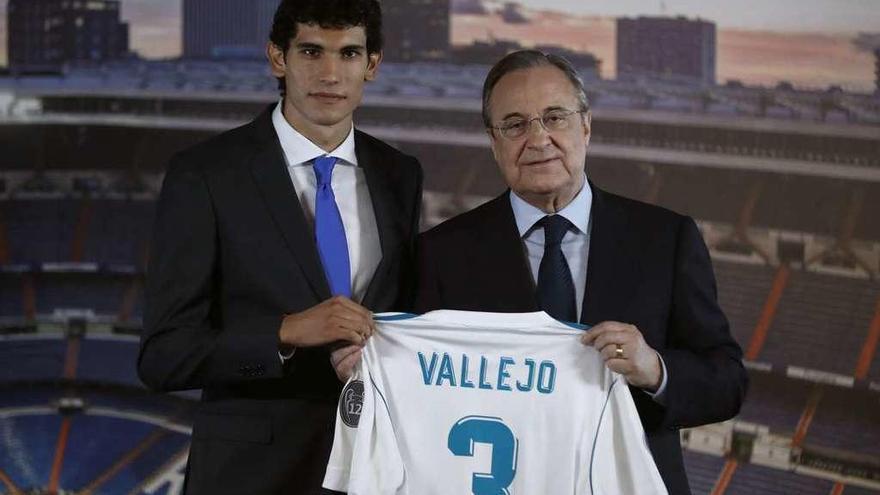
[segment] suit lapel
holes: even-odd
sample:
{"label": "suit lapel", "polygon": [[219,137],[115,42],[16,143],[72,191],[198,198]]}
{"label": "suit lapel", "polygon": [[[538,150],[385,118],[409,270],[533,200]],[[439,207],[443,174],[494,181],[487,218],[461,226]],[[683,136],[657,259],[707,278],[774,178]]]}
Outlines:
{"label": "suit lapel", "polygon": [[638,270],[636,257],[630,255],[629,244],[625,241],[628,230],[628,220],[623,209],[615,202],[613,197],[590,183],[593,194],[593,202],[591,208],[590,243],[588,257],[587,277],[582,310],[581,322],[592,325],[607,320],[621,320],[625,315],[633,287],[638,278],[634,271]]}
{"label": "suit lapel", "polygon": [[375,148],[361,132],[355,130],[355,147],[358,163],[364,173],[369,191],[378,230],[382,257],[371,279],[363,298],[363,306],[372,307],[375,300],[387,285],[388,271],[394,261],[391,256],[393,249],[400,244],[402,236],[401,225],[403,212],[395,206],[392,195],[393,184],[387,173],[389,168],[383,160],[388,161],[391,157],[378,155]]}
{"label": "suit lapel", "polygon": [[313,237],[312,229],[307,223],[295,189],[289,176],[281,147],[271,122],[272,106],[253,122],[253,135],[257,143],[256,150],[250,161],[250,171],[271,215],[309,284],[320,300],[330,298],[330,292]]}
{"label": "suit lapel", "polygon": [[535,285],[510,203],[509,190],[486,205],[486,220],[479,224],[489,226],[476,233],[480,241],[473,246],[462,247],[480,253],[479,258],[475,257],[474,273],[490,273],[498,283],[493,289],[493,297],[510,311],[536,311],[538,307],[535,295]]}

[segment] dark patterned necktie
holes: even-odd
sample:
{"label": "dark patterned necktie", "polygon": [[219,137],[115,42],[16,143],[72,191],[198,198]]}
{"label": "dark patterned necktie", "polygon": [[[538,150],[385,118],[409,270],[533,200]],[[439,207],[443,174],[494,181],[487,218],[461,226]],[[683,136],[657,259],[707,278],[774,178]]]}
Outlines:
{"label": "dark patterned necktie", "polygon": [[544,253],[539,267],[537,285],[537,296],[540,308],[556,319],[561,321],[576,322],[575,290],[570,270],[561,248],[562,239],[572,224],[561,215],[548,215],[537,223],[543,227],[545,236]]}

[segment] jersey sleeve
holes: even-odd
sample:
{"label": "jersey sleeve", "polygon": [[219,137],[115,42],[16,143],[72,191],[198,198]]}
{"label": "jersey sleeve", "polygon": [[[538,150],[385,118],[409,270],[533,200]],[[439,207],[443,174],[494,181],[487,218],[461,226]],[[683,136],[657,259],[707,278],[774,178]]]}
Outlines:
{"label": "jersey sleeve", "polygon": [[348,493],[352,495],[395,494],[404,484],[404,470],[390,415],[381,390],[364,369],[363,359],[342,392],[337,413],[333,446],[323,482],[324,488]]}
{"label": "jersey sleeve", "polygon": [[631,494],[648,495],[666,495],[667,491],[648,447],[644,431],[628,387],[622,378],[617,377],[608,392],[596,433],[589,473],[590,494],[595,495]]}

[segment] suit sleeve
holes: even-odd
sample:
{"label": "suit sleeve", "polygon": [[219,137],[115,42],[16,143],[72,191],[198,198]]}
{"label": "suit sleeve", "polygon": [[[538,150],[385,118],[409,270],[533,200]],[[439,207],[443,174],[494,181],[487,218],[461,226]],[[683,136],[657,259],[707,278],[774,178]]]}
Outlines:
{"label": "suit sleeve", "polygon": [[411,205],[411,214],[409,236],[406,242],[405,251],[403,255],[400,286],[400,297],[396,307],[401,311],[409,312],[413,310],[416,287],[417,273],[416,240],[420,230],[423,193],[423,172],[419,161],[413,158],[413,164],[416,171],[415,176],[414,195]]}
{"label": "suit sleeve", "polygon": [[679,227],[675,260],[675,269],[667,348],[661,352],[667,368],[668,376],[663,423],[668,427],[682,428],[726,420],[738,414],[746,392],[748,378],[742,362],[742,351],[730,334],[728,322],[717,302],[716,286],[708,250],[696,225],[691,218],[686,218]]}
{"label": "suit sleeve", "polygon": [[163,183],[154,225],[150,262],[147,275],[145,319],[138,361],[138,372],[142,381],[152,389],[165,391],[199,388],[214,384],[282,376],[281,364],[277,352],[281,315],[263,318],[238,331],[217,327],[219,312],[219,244],[214,210],[209,188],[201,169],[177,156],[172,160]]}
{"label": "suit sleeve", "polygon": [[416,252],[417,281],[415,295],[414,312],[421,314],[440,308],[442,303],[442,294],[440,288],[436,260],[434,252],[434,242],[425,234],[418,236]]}

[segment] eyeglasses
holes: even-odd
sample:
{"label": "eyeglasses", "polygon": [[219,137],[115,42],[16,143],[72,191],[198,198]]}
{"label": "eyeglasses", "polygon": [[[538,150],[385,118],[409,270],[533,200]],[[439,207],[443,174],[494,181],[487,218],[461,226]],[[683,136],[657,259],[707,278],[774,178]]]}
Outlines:
{"label": "eyeglasses", "polygon": [[571,117],[576,114],[580,115],[585,112],[563,109],[554,109],[546,112],[539,117],[534,117],[529,119],[521,118],[512,118],[504,121],[497,126],[490,126],[490,128],[498,130],[503,137],[511,140],[521,138],[530,130],[532,122],[537,120],[548,133],[565,130],[570,126],[572,121]]}

